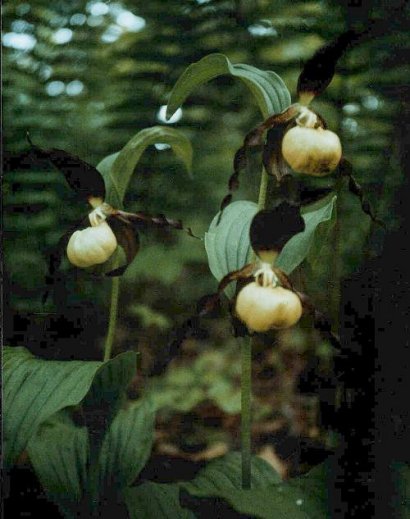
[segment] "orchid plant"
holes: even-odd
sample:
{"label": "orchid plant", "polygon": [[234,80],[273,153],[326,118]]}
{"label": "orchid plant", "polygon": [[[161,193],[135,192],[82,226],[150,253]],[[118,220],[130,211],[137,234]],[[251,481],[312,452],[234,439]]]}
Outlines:
{"label": "orchid plant", "polygon": [[[126,398],[126,391],[137,370],[137,353],[126,352],[111,358],[116,325],[120,278],[139,251],[139,232],[142,225],[185,231],[193,238],[195,234],[179,220],[143,212],[130,213],[123,209],[123,200],[138,161],[147,146],[159,142],[169,144],[189,172],[192,166],[192,148],[187,138],[178,130],[159,126],[139,131],[119,152],[107,157],[95,167],[63,150],[40,148],[30,141],[30,161],[47,161],[64,174],[68,183],[89,206],[87,215],[68,229],[50,255],[47,281],[50,291],[65,256],[74,268],[99,269],[98,273],[112,278],[111,307],[103,362],[75,361],[63,362],[39,360],[23,348],[6,348],[4,358],[5,382],[5,463],[10,468],[25,452],[50,499],[57,503],[65,517],[101,517],[113,502],[125,503],[129,517],[158,517],[191,518],[204,499],[219,499],[239,513],[269,519],[275,516],[298,518],[326,518],[326,504],[315,495],[314,487],[322,483],[323,467],[318,467],[305,476],[285,481],[264,461],[251,455],[251,369],[253,340],[262,334],[268,338],[279,329],[293,329],[304,315],[310,315],[314,328],[335,348],[339,347],[338,337],[332,330],[331,322],[298,287],[290,274],[308,257],[318,226],[332,226],[342,179],[347,176],[349,190],[359,197],[364,212],[379,223],[353,175],[350,163],[343,157],[341,141],[310,104],[331,82],[337,62],[347,48],[358,42],[363,35],[349,31],[321,49],[306,64],[299,78],[297,90],[298,102],[292,104],[288,88],[277,74],[243,64],[233,64],[223,54],[212,54],[189,66],[176,83],[168,101],[167,116],[171,116],[198,86],[221,75],[229,75],[242,81],[258,104],[264,121],[248,133],[234,157],[229,190],[203,239],[211,271],[219,283],[216,293],[205,296],[199,303],[196,315],[178,328],[176,343],[182,343],[189,329],[227,298],[236,333],[241,344],[242,371],[241,390],[242,415],[241,452],[212,462],[191,481],[171,484],[143,483],[133,485],[150,455],[154,435],[155,407],[148,397],[134,402]],[[263,163],[258,201],[232,201],[241,173],[251,169],[249,156],[259,151]],[[338,179],[336,188],[306,188],[303,181],[305,175],[319,176],[332,175]],[[268,182],[273,182],[273,196],[268,196]]]}

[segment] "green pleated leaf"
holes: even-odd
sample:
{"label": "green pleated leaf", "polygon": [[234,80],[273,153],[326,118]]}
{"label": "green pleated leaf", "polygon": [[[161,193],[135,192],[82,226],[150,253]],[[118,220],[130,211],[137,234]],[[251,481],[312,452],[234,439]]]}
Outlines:
{"label": "green pleated leaf", "polygon": [[36,358],[25,348],[15,348],[5,347],[3,356],[4,440],[4,457],[6,466],[13,464],[24,449],[40,424],[52,415],[65,407],[76,405],[83,399],[90,387],[95,374],[102,363],[98,362],[68,361],[49,361]]}
{"label": "green pleated leaf", "polygon": [[151,449],[153,429],[153,412],[146,402],[142,405],[130,404],[122,410],[120,406],[125,400],[126,390],[135,374],[137,355],[133,352],[126,352],[100,365],[94,375],[90,388],[80,403],[78,411],[84,425],[80,428],[74,424],[68,412],[63,411],[41,423],[28,445],[29,456],[33,458],[33,466],[40,480],[52,499],[58,503],[68,517],[76,517],[74,512],[79,503],[95,506],[104,495],[115,496],[115,492],[118,487],[124,487],[134,479],[144,465]]}
{"label": "green pleated leaf", "polygon": [[[204,493],[205,496],[215,495],[224,489],[241,489],[241,457],[239,453],[235,453],[210,463],[192,482],[176,484],[160,484],[148,482],[137,487],[129,488],[123,493],[131,519],[143,517],[147,519],[193,519],[197,516],[188,509],[182,506],[179,495],[181,489],[195,495]],[[264,461],[258,458],[253,458],[253,476],[252,483],[254,484],[258,481],[265,481],[278,482],[278,477]],[[217,472],[218,478],[214,477]]]}
{"label": "green pleated leaf", "polygon": [[[189,519],[197,517],[195,510],[206,511],[207,516],[224,517],[220,513],[230,508],[241,514],[262,519],[327,519],[329,515],[327,500],[326,476],[327,474],[325,466],[319,466],[306,475],[286,482],[282,481],[279,476],[265,461],[255,456],[252,460],[252,478],[250,490],[242,490],[241,463],[241,455],[236,452],[207,464],[194,480],[177,484],[158,484],[150,482],[125,490],[123,494],[131,519],[143,517],[149,519]],[[226,502],[227,507],[221,506],[221,501]]]}
{"label": "green pleated leaf", "polygon": [[[236,201],[224,209],[221,220],[217,226],[220,212],[213,219],[208,231],[205,235],[205,247],[207,254],[209,267],[215,278],[219,281],[229,272],[240,269],[250,261],[252,254],[249,236],[249,230],[252,219],[258,210],[257,204],[249,201]],[[227,296],[232,297],[234,293],[234,286],[229,286],[226,290]]]}
{"label": "green pleated leaf", "polygon": [[106,201],[114,206],[118,208],[122,207],[124,197],[134,170],[143,153],[148,146],[156,143],[162,143],[169,144],[173,150],[175,154],[183,163],[188,172],[191,173],[192,167],[192,157],[193,153],[191,144],[188,138],[181,132],[173,128],[161,126],[155,126],[140,131],[133,137],[128,142],[118,153],[106,157],[98,164],[97,168],[103,176],[106,184]]}
{"label": "green pleated leaf", "polygon": [[84,409],[104,409],[107,416],[113,416],[119,409],[124,400],[126,391],[136,373],[137,365],[137,353],[129,351],[116,356],[111,360],[103,363],[94,376],[92,384],[82,403]]}
{"label": "green pleated leaf", "polygon": [[196,516],[189,510],[182,508],[179,499],[179,486],[176,484],[159,484],[148,482],[136,487],[129,488],[123,492],[124,499],[128,509],[130,519],[195,519]]}
{"label": "green pleated leaf", "polygon": [[28,453],[35,472],[40,482],[51,500],[58,504],[67,517],[76,517],[76,510],[86,487],[88,450],[89,450],[87,428],[75,426],[68,414],[63,411],[56,414],[41,424],[36,433],[31,439],[28,445]]}
{"label": "green pleated leaf", "polygon": [[[181,483],[181,487],[187,489],[192,495],[205,496],[217,495],[221,492],[232,490],[242,490],[242,458],[240,453],[235,452],[211,462],[202,470],[200,471],[195,479],[186,483]],[[271,467],[267,462],[257,457],[252,457],[251,486],[257,488],[266,488],[281,481],[279,476]]]}
{"label": "green pleated leaf", "polygon": [[290,104],[291,100],[289,92],[286,86],[280,77],[275,73],[271,71],[263,71],[255,67],[244,64],[232,64],[226,56],[222,54],[216,53],[211,54],[192,64],[185,70],[178,80],[173,89],[170,96],[167,107],[167,118],[171,117],[179,107],[183,104],[187,97],[201,85],[217,77],[224,75],[229,75],[242,80],[249,89],[256,100],[263,116],[265,118],[274,113],[278,113],[287,108]]}
{"label": "green pleated leaf", "polygon": [[[136,372],[137,356],[136,352],[126,352],[105,363],[99,363],[92,379],[90,387],[80,402],[79,414],[82,418],[83,427],[75,426],[68,413],[61,412],[41,424],[36,430],[29,443],[29,455],[34,457],[33,465],[40,480],[49,494],[65,511],[68,517],[75,517],[73,510],[81,502],[85,504],[84,497],[91,507],[97,505],[100,498],[106,492],[114,492],[118,488],[123,488],[133,480],[144,465],[151,449],[154,414],[148,403],[136,404],[120,409],[120,405],[124,402],[127,388]],[[54,367],[55,362],[49,360],[50,369]]]}
{"label": "green pleated leaf", "polygon": [[91,509],[96,512],[95,506],[99,503],[107,488],[101,486],[100,454],[106,437],[114,423],[115,419],[126,399],[126,391],[135,375],[137,368],[137,354],[133,352],[126,352],[103,364],[96,374],[90,389],[82,402],[82,409],[85,425],[87,426],[90,437],[90,465],[87,486]]}
{"label": "green pleated leaf", "polygon": [[141,402],[129,403],[127,407],[119,411],[112,423],[104,439],[99,457],[100,483],[100,488],[113,488],[122,489],[132,484],[144,466],[150,454],[153,442],[155,413],[152,403],[146,399]]}
{"label": "green pleated leaf", "polygon": [[206,499],[208,507],[213,504],[211,498],[222,498],[233,508],[242,514],[246,514],[261,519],[325,519],[329,517],[327,501],[326,478],[326,471],[323,466],[315,468],[308,475],[285,482],[282,482],[277,474],[267,463],[260,459],[254,458],[252,464],[252,482],[250,490],[241,490],[241,458],[239,454],[232,454],[223,459],[212,462],[192,481],[180,484],[181,488],[200,499],[199,503]]}
{"label": "green pleated leaf", "polygon": [[24,449],[40,424],[64,407],[78,405],[81,401],[85,410],[89,409],[94,412],[101,410],[97,417],[99,421],[99,434],[103,433],[102,417],[106,428],[125,397],[125,390],[135,374],[137,354],[133,352],[126,352],[105,363],[85,361],[52,361],[35,358],[26,348],[13,348],[5,347],[4,352],[4,375],[3,379],[4,395],[4,448],[6,465],[12,465]]}
{"label": "green pleated leaf", "polygon": [[282,269],[285,273],[290,274],[295,268],[299,266],[308,255],[313,246],[320,247],[327,238],[329,229],[331,228],[335,214],[336,203],[337,195],[331,195],[325,199],[315,204],[306,209],[302,215],[305,221],[305,230],[289,240],[283,249],[276,262],[276,266]]}

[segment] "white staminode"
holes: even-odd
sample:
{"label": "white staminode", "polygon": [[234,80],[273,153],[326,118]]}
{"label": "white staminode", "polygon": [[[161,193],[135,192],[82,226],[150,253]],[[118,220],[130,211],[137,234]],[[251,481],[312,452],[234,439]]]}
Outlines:
{"label": "white staminode", "polygon": [[104,212],[103,205],[101,205],[97,207],[90,213],[89,214],[89,220],[91,224],[92,227],[96,227],[104,221],[105,221],[108,215]]}
{"label": "white staminode", "polygon": [[270,286],[275,287],[280,283],[270,264],[265,262],[261,262],[259,267],[253,275],[255,279],[261,286],[266,287]]}
{"label": "white staminode", "polygon": [[299,116],[296,118],[296,122],[298,126],[300,126],[310,128],[315,128],[317,124],[318,120],[317,115],[311,111],[311,110],[306,107],[302,107]]}

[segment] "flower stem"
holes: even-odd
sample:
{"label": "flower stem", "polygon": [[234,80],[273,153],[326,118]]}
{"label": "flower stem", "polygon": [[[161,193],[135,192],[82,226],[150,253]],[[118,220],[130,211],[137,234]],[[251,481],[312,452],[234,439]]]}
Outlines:
{"label": "flower stem", "polygon": [[268,185],[269,177],[264,168],[262,171],[261,178],[259,194],[258,201],[258,206],[259,210],[261,210],[265,208],[266,203],[267,189]]}
{"label": "flower stem", "polygon": [[120,277],[115,277],[112,279],[111,292],[111,298],[110,307],[109,322],[107,334],[104,349],[104,361],[108,361],[111,357],[111,355],[114,338],[117,320],[118,302],[119,297],[120,281]]}
{"label": "flower stem", "polygon": [[[241,368],[242,372],[241,377],[241,444],[242,466],[242,489],[251,489],[251,401],[252,379],[251,375],[252,361],[252,338],[242,340],[241,355]],[[266,204],[267,189],[269,180],[270,179],[265,169],[262,170],[258,202],[259,211],[264,209]]]}
{"label": "flower stem", "polygon": [[242,489],[251,489],[251,375],[252,353],[252,339],[248,339],[244,338],[242,342],[241,355],[241,365],[242,369],[241,384],[241,442],[242,464]]}

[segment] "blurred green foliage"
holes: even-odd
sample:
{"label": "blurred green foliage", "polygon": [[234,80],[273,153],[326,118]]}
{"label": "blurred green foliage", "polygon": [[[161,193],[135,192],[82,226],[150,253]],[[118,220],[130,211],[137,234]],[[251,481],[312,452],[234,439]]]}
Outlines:
{"label": "blurred green foliage", "polygon": [[230,349],[225,347],[225,351],[209,351],[204,353],[188,366],[177,366],[170,370],[166,376],[150,382],[151,387],[149,391],[155,404],[160,408],[169,408],[184,412],[189,411],[203,400],[210,400],[226,413],[240,414],[240,389],[238,383],[241,371],[240,366],[240,359],[237,354],[236,348],[231,345]]}

